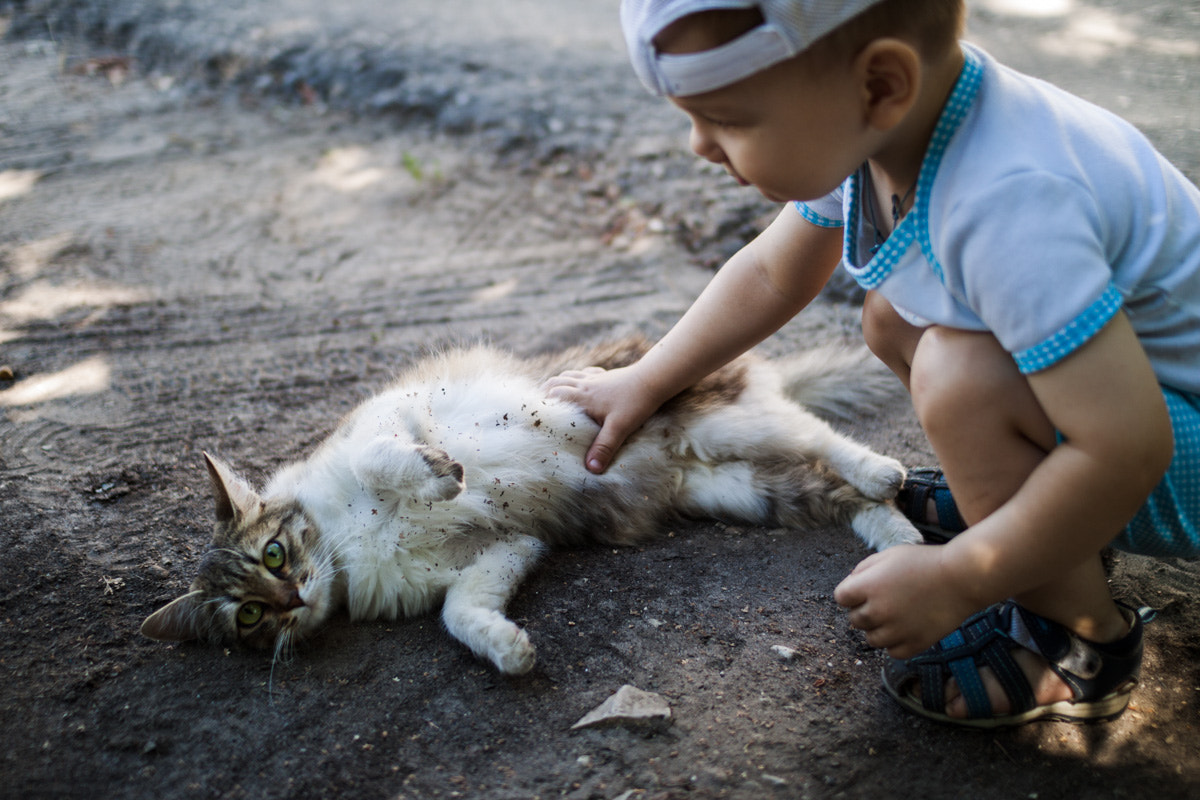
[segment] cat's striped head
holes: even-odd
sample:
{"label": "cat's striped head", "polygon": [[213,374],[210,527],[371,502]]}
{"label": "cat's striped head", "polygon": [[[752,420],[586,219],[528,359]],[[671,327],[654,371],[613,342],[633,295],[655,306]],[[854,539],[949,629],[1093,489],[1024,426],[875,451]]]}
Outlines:
{"label": "cat's striped head", "polygon": [[234,474],[223,462],[205,454],[216,500],[217,519],[212,547],[206,552],[190,591],[147,617],[140,631],[149,638],[167,641],[199,639],[221,644],[240,643],[259,648],[279,647],[315,631],[331,612],[336,569],[331,556],[323,550],[319,531],[296,502],[264,502],[249,484]]}

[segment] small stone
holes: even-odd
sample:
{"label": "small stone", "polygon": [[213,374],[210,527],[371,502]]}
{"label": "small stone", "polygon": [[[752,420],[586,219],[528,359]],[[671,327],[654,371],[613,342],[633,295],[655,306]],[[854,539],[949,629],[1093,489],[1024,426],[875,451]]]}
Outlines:
{"label": "small stone", "polygon": [[631,685],[625,684],[615,693],[573,725],[572,730],[593,727],[621,725],[631,727],[666,727],[671,722],[671,711],[667,702],[659,695],[641,690]]}
{"label": "small stone", "polygon": [[789,647],[782,645],[773,645],[770,649],[780,660],[787,661],[793,660],[797,655],[797,651]]}

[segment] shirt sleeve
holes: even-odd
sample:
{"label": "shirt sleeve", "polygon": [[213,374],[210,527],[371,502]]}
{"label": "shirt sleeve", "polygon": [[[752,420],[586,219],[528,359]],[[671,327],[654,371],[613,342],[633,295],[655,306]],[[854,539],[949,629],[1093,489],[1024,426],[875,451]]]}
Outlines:
{"label": "shirt sleeve", "polygon": [[1075,180],[1045,173],[1021,172],[998,181],[955,209],[952,226],[948,226],[946,254],[948,263],[942,265],[946,287],[970,308],[1015,360],[1022,373],[1029,374],[1049,368],[1082,346],[1104,327],[1121,308],[1123,299],[1113,281],[1113,272],[1107,253],[1103,215],[1093,191]]}
{"label": "shirt sleeve", "polygon": [[812,201],[803,202],[795,201],[793,205],[803,218],[809,222],[820,227],[831,228],[844,227],[843,194],[843,187],[840,186],[830,194]]}

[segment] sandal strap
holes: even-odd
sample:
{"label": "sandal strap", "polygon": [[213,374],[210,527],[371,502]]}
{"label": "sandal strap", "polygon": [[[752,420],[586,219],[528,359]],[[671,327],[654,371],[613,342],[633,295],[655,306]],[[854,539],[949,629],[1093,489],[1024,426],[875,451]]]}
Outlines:
{"label": "sandal strap", "polygon": [[[909,708],[941,721],[971,724],[966,720],[951,720],[945,713],[945,684],[952,676],[959,685],[970,719],[982,725],[1005,724],[1037,718],[1059,718],[1074,721],[1113,717],[1122,711],[1138,678],[1143,650],[1143,624],[1153,612],[1118,603],[1130,625],[1129,633],[1113,643],[1098,643],[1083,639],[1069,630],[1008,600],[977,613],[924,653],[905,661],[893,660],[884,668],[883,679],[888,692]],[[1038,706],[1032,688],[1013,655],[1018,647],[1039,653],[1072,690],[1071,710],[1064,710],[1061,703]],[[1012,709],[1002,717],[995,714],[979,672],[984,665],[991,668]],[[915,682],[920,686],[920,704],[911,693]]]}
{"label": "sandal strap", "polygon": [[938,520],[939,527],[948,532],[964,532],[968,526],[961,516],[956,503],[948,487],[943,485],[938,487],[931,487],[930,492],[932,493]]}
{"label": "sandal strap", "polygon": [[[959,512],[941,469],[929,467],[913,468],[908,472],[897,498],[902,511],[910,520],[928,527],[938,528],[949,534],[959,533],[967,529],[967,525]],[[937,518],[935,523],[931,524],[927,519],[928,504],[932,500]]]}
{"label": "sandal strap", "polygon": [[1071,688],[1074,700],[1096,699],[1136,680],[1142,656],[1142,620],[1137,610],[1120,603],[1130,624],[1130,633],[1113,643],[1096,643],[1077,636],[1059,624],[1027,610],[1010,600],[976,614],[927,653],[913,659],[920,673],[922,704],[929,710],[944,714],[944,689],[946,680],[953,675],[967,704],[969,718],[992,717],[994,713],[979,674],[979,667],[986,665],[991,668],[1011,704],[1011,714],[1021,714],[1037,705],[1033,690],[1011,653],[1017,646],[1036,652],[1046,659],[1050,668]]}
{"label": "sandal strap", "polygon": [[1078,637],[1058,624],[1012,603],[1037,645],[1037,650],[1047,659],[1049,666],[1071,689],[1075,700],[1104,696],[1125,684],[1136,683],[1143,654],[1143,623],[1140,611],[1123,603],[1117,603],[1130,625],[1130,631],[1122,638],[1110,643],[1099,643]]}
{"label": "sandal strap", "polygon": [[950,676],[954,678],[967,705],[969,718],[987,718],[995,715],[980,673],[980,667],[986,665],[992,669],[1002,689],[1009,699],[1014,714],[1032,709],[1036,702],[1032,688],[1011,653],[1015,643],[1008,633],[1007,616],[1011,613],[1005,604],[984,610],[972,617],[927,652],[908,661],[920,676],[922,706],[938,714],[945,713],[945,685]]}

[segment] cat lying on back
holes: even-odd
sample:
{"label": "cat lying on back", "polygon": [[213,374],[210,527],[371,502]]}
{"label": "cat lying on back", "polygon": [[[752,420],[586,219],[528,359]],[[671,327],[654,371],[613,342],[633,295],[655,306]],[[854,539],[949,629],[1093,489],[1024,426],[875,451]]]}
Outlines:
{"label": "cat lying on back", "polygon": [[502,613],[517,587],[547,547],[593,542],[626,546],[649,538],[673,515],[708,517],[749,524],[801,528],[848,524],[872,548],[921,540],[919,534],[890,502],[905,474],[900,464],[849,440],[787,397],[845,416],[863,402],[872,379],[863,356],[832,358],[818,354],[772,363],[744,356],[672,400],[625,443],[616,461],[602,476],[585,471],[583,454],[599,428],[577,406],[546,398],[540,385],[559,372],[589,365],[611,368],[633,362],[646,348],[640,339],[523,360],[488,347],[452,351],[424,360],[351,413],[309,458],[279,470],[260,495],[221,461],[205,454],[218,508],[214,541],[189,592],[147,617],[140,630],[150,638],[175,641],[196,638],[288,650],[294,641],[314,633],[342,607],[354,621],[424,614],[440,602],[447,631],[506,674],[522,674],[536,663],[529,636]]}

